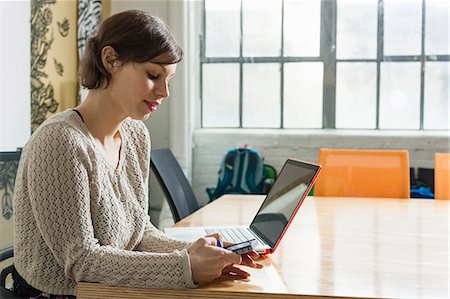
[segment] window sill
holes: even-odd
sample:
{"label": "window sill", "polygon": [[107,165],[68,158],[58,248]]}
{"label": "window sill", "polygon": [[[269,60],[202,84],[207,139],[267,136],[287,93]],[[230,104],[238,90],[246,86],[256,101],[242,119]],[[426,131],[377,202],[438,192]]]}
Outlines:
{"label": "window sill", "polygon": [[223,135],[246,136],[252,135],[255,136],[304,136],[333,136],[366,137],[405,137],[412,138],[410,137],[418,138],[422,137],[437,138],[450,138],[450,131],[444,130],[427,130],[423,131],[415,130],[370,130],[330,129],[253,129],[231,128],[201,128],[194,131],[194,136],[205,135]]}

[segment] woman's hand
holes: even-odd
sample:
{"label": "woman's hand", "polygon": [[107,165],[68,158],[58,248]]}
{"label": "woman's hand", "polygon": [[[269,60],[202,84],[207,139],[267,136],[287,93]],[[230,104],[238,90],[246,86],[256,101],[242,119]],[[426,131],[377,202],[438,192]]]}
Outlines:
{"label": "woman's hand", "polygon": [[263,265],[259,263],[255,263],[254,260],[261,258],[262,256],[257,253],[258,252],[252,251],[241,255],[242,261],[241,260],[241,265],[244,265],[253,268],[259,268],[257,269],[263,268]]}
{"label": "woman's hand", "polygon": [[[233,279],[233,280],[238,279],[244,279],[249,277],[250,275],[251,274],[233,265],[224,268],[222,272],[222,277]],[[260,256],[259,254],[254,251],[252,251],[241,255],[242,260],[240,264],[243,265],[253,268],[262,268],[263,266],[262,264],[256,263],[255,264],[254,259],[260,258],[264,258],[264,256]]]}
{"label": "woman's hand", "polygon": [[242,270],[236,270],[233,264],[240,264],[242,260],[241,256],[233,252],[217,247],[217,239],[214,237],[208,237],[208,236],[199,239],[187,248],[188,254],[190,259],[193,281],[196,283],[204,283],[209,282],[219,277],[224,273],[234,273],[234,278],[246,278],[249,274],[244,274]]}
{"label": "woman's hand", "polygon": [[[264,258],[264,256],[259,255],[256,251],[252,251],[241,255],[242,260],[240,264],[243,265],[253,268],[263,268],[263,265],[259,263],[255,263],[254,260],[261,258]],[[229,242],[224,242],[223,246],[229,246],[234,244]]]}

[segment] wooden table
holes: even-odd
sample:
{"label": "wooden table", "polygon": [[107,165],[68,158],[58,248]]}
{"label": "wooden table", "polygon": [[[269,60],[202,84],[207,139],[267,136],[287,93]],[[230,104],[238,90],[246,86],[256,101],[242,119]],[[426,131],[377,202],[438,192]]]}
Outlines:
{"label": "wooden table", "polygon": [[[265,267],[259,270],[246,268],[251,274],[250,279],[243,281],[219,281],[188,290],[141,289],[121,287],[111,287],[93,283],[80,283],[78,287],[78,298],[259,298],[330,298],[449,298],[449,224],[450,204],[449,200],[356,198],[307,197],[276,252],[267,259],[261,262]],[[264,198],[260,196],[226,195],[179,222],[175,226],[197,226],[239,224],[249,224]]]}

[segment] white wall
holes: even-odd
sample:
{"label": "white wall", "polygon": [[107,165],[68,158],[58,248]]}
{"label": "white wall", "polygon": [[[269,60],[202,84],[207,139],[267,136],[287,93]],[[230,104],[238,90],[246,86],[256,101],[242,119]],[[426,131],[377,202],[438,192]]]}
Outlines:
{"label": "white wall", "polygon": [[31,119],[30,113],[31,109],[30,92],[30,0],[25,1],[0,1],[0,63],[1,67],[0,78],[0,151],[12,151],[19,147],[23,147],[27,141],[31,133]]}
{"label": "white wall", "polygon": [[[177,65],[177,75],[171,80],[170,97],[164,101],[156,113],[152,115],[145,123],[150,132],[152,144],[152,149],[167,148],[171,149],[184,171],[189,177],[190,161],[190,136],[188,123],[189,115],[189,89],[187,86],[187,64],[189,60],[185,55],[185,59]],[[187,49],[187,29],[185,25],[187,14],[186,6],[189,2],[181,1],[166,1],[162,0],[148,1],[123,1],[111,0],[111,15],[125,10],[136,9],[146,11],[162,19],[169,27],[172,33],[180,44],[183,49]],[[150,175],[150,215],[153,223],[158,226],[159,220],[159,215],[165,200],[162,191],[152,172]],[[168,218],[172,217],[169,213]]]}
{"label": "white wall", "polygon": [[434,152],[449,152],[450,148],[449,140],[449,132],[386,131],[314,130],[252,130],[200,129],[195,132],[194,137],[193,164],[193,189],[200,203],[205,204],[208,200],[205,188],[216,186],[220,164],[226,151],[231,148],[248,144],[252,148],[258,150],[265,158],[265,162],[273,166],[279,171],[286,159],[290,157],[313,162],[317,162],[320,148],[383,149],[405,149],[409,151],[411,167],[416,167],[434,168]]}

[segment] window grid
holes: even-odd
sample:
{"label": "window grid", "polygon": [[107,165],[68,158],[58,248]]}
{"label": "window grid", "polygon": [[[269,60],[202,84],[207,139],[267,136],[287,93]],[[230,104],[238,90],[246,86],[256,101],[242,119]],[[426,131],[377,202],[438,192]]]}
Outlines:
{"label": "window grid", "polygon": [[[239,128],[242,128],[243,118],[243,64],[244,63],[240,62],[239,69]],[[243,56],[243,1],[241,0],[240,3],[240,42],[239,57],[242,58]]]}
{"label": "window grid", "polygon": [[378,0],[377,23],[377,57],[376,61],[377,65],[376,91],[376,116],[375,121],[376,119],[375,129],[379,129],[380,123],[379,125],[380,107],[380,91],[381,59],[384,55],[384,27],[383,0]]}
{"label": "window grid", "polygon": [[336,29],[337,20],[337,6],[335,1],[321,1],[321,26],[320,30],[321,40],[320,50],[321,60],[324,66],[323,91],[323,122],[322,124],[323,128],[335,128],[336,117],[335,113],[336,107],[336,41],[337,27]]}
{"label": "window grid", "polygon": [[[284,129],[284,63],[280,63],[280,115],[280,127]],[[284,7],[285,1],[282,1],[281,4],[281,49],[280,56],[284,58]]]}
{"label": "window grid", "polygon": [[421,61],[420,83],[420,130],[424,130],[424,91],[425,63],[425,25],[426,11],[425,0],[422,0],[422,9],[421,30],[421,56],[420,63]]}
{"label": "window grid", "polygon": [[[380,78],[382,62],[408,62],[419,61],[421,65],[420,82],[420,130],[424,130],[424,89],[425,65],[427,61],[450,61],[450,55],[425,55],[425,34],[426,0],[422,0],[421,29],[421,55],[389,56],[384,56],[384,0],[378,0],[377,25],[377,59],[337,59],[336,54],[337,12],[337,0],[321,0],[320,57],[284,57],[284,0],[281,6],[281,42],[280,57],[243,57],[243,0],[240,0],[240,34],[239,57],[206,57],[205,53],[206,17],[205,1],[203,1],[203,31],[200,37],[201,49],[200,86],[202,87],[203,79],[203,65],[214,63],[239,63],[239,128],[242,128],[243,118],[243,63],[278,63],[280,67],[280,128],[284,128],[284,64],[292,62],[322,62],[324,67],[323,90],[323,120],[322,127],[326,129],[336,129],[336,76],[337,62],[377,62],[376,93],[376,124],[375,129],[380,129]],[[201,110],[201,124],[203,127],[203,104]],[[202,89],[200,87],[200,96],[203,100]]]}

